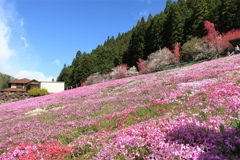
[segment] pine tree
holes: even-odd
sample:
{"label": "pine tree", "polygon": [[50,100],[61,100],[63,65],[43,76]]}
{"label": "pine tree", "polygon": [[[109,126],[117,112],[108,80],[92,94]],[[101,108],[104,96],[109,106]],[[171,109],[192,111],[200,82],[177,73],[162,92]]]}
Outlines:
{"label": "pine tree", "polygon": [[146,26],[144,18],[142,17],[140,22],[139,20],[136,26],[133,30],[133,31],[129,46],[127,60],[128,58],[128,66],[130,67],[134,65],[136,66],[136,61],[137,63],[138,58],[144,58],[145,42],[145,37],[144,39],[147,29],[146,31]]}
{"label": "pine tree", "polygon": [[151,46],[152,46],[151,51],[150,53],[149,51],[149,54],[154,52],[159,49],[164,47],[163,42],[163,35],[165,22],[166,18],[166,14],[164,12],[160,12],[162,13],[156,15],[153,19],[151,25],[150,25],[148,33],[152,42],[151,44],[147,44]]}
{"label": "pine tree", "polygon": [[[172,44],[171,48],[173,47],[174,43],[178,42],[182,43],[184,41],[184,37],[185,21],[185,11],[183,10],[184,8],[184,3],[182,2],[178,2],[180,3],[173,3],[175,4],[171,7],[173,7],[172,16],[172,27],[171,44]],[[185,7],[186,9],[186,6]]]}
{"label": "pine tree", "polygon": [[205,35],[204,26],[204,22],[207,18],[209,14],[209,13],[206,0],[197,0],[195,4],[194,10],[195,10],[193,17],[194,17],[194,21],[192,27],[193,32],[193,36],[201,37]]}
{"label": "pine tree", "polygon": [[236,15],[237,11],[237,5],[235,0],[222,0],[221,18],[221,32],[226,33],[226,32],[231,30],[232,29],[237,27],[236,21],[237,21]]}

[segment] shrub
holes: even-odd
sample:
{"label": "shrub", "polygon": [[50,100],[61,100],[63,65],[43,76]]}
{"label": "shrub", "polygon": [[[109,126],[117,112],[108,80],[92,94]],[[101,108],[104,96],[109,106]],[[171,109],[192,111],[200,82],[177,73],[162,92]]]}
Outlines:
{"label": "shrub", "polygon": [[212,45],[209,43],[205,41],[201,43],[197,43],[194,45],[195,51],[192,56],[195,61],[206,59],[209,60],[217,58],[218,54],[217,48]]}
{"label": "shrub", "polygon": [[49,94],[48,90],[44,88],[34,88],[32,89],[31,89],[28,91],[29,95],[34,97],[41,96]]}
{"label": "shrub", "polygon": [[185,61],[189,61],[193,60],[196,61],[205,59],[209,59],[208,60],[216,58],[217,54],[217,48],[215,47],[210,43],[206,40],[199,38],[192,38],[191,40],[186,42],[182,47],[181,50],[182,56],[182,60]]}
{"label": "shrub", "polygon": [[194,37],[195,38],[193,38],[182,45],[181,50],[182,60],[185,61],[192,61],[193,59],[193,55],[198,54],[195,47],[195,44],[200,44],[204,42],[204,40],[203,39]]}

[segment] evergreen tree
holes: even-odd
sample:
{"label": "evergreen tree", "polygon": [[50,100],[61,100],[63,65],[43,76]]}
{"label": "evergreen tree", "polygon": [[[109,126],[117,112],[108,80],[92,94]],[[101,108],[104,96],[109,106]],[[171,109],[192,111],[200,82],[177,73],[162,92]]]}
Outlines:
{"label": "evergreen tree", "polygon": [[194,11],[195,11],[193,17],[194,17],[194,21],[192,27],[193,32],[192,35],[194,36],[201,37],[205,35],[204,26],[204,22],[208,17],[209,13],[206,0],[197,0],[195,4]]}
{"label": "evergreen tree", "polygon": [[71,78],[70,78],[72,74],[72,68],[73,67],[69,66],[67,68],[65,63],[64,66],[60,73],[60,74],[57,79],[57,81],[61,81],[65,82],[65,89],[67,89],[67,87],[71,86]]}
{"label": "evergreen tree", "polygon": [[156,15],[152,21],[152,23],[149,34],[151,35],[151,39],[153,40],[153,43],[149,45],[152,45],[152,48],[151,53],[155,52],[155,51],[160,49],[164,47],[164,37],[163,37],[164,29],[166,18],[166,14],[164,12],[160,12],[162,13]]}
{"label": "evergreen tree", "polygon": [[166,6],[164,12],[168,12],[170,9],[172,4],[172,0],[166,0]]}
{"label": "evergreen tree", "polygon": [[154,51],[156,51],[153,48],[153,46],[155,34],[154,35],[152,28],[153,30],[153,26],[154,20],[151,14],[149,14],[146,24],[146,33],[144,38],[145,44],[144,53],[144,57],[142,58],[147,59],[147,56],[153,52]]}
{"label": "evergreen tree", "polygon": [[207,0],[208,7],[209,13],[209,15],[207,19],[215,24],[216,29],[219,30],[220,30],[220,24],[219,26],[221,11],[221,0]]}
{"label": "evergreen tree", "polygon": [[[177,42],[181,43],[184,42],[184,37],[185,21],[186,8],[185,3],[180,1],[181,2],[175,3],[174,3],[172,7],[173,7],[172,14],[172,27],[171,44],[171,48],[173,48],[173,45]],[[183,10],[184,8],[185,10],[185,11]]]}
{"label": "evergreen tree", "polygon": [[169,47],[170,48],[172,44],[171,45],[172,39],[171,41],[172,31],[172,24],[173,26],[172,21],[173,5],[172,3],[169,2],[171,1],[167,2],[168,6],[166,10],[165,9],[166,19],[164,22],[163,37],[163,46]]}
{"label": "evergreen tree", "polygon": [[240,1],[239,0],[235,0],[237,1],[237,6],[236,19],[236,28],[240,29]]}
{"label": "evergreen tree", "polygon": [[130,67],[134,65],[136,66],[136,62],[138,61],[138,58],[144,58],[145,56],[144,52],[145,50],[145,42],[146,26],[144,18],[142,17],[140,22],[139,20],[136,26],[133,30],[133,33],[130,41],[128,53],[127,60],[128,58],[128,66],[130,66]]}
{"label": "evergreen tree", "polygon": [[237,26],[237,22],[236,24],[237,19],[235,15],[236,15],[237,11],[237,4],[235,0],[222,0],[221,18],[221,32],[226,33],[226,32],[232,30],[230,29],[238,27]]}

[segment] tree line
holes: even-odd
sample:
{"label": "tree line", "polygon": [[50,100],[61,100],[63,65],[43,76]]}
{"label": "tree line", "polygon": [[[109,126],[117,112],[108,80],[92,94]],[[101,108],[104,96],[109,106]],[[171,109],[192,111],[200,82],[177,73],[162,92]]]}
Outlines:
{"label": "tree line", "polygon": [[[71,65],[67,65],[65,64],[56,81],[64,81],[66,85],[64,86],[78,85],[82,82],[85,82],[87,78],[94,73],[98,72],[102,74],[108,73],[115,67],[121,64],[127,64],[128,67],[137,66],[139,58],[145,60],[147,59],[150,54],[162,48],[166,47],[172,50],[176,42],[180,43],[180,48],[185,44],[195,38],[200,38],[206,35],[208,33],[204,28],[204,21],[207,20],[215,24],[215,28],[220,34],[225,33],[233,29],[240,29],[240,0],[178,0],[173,2],[172,0],[166,0],[166,6],[164,10],[153,16],[150,13],[147,19],[141,18],[131,30],[125,33],[119,33],[117,37],[108,37],[104,44],[98,46],[89,53],[77,51],[75,58],[73,60]],[[192,60],[192,56],[181,57],[182,61],[188,61]]]}

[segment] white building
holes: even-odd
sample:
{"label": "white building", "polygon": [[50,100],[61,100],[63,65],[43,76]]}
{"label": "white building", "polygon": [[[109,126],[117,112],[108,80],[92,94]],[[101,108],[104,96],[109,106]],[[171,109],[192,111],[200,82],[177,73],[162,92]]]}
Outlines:
{"label": "white building", "polygon": [[64,82],[57,82],[45,81],[41,81],[40,86],[40,88],[44,88],[48,90],[49,93],[55,93],[59,92],[64,91],[65,86],[63,85],[65,85]]}

